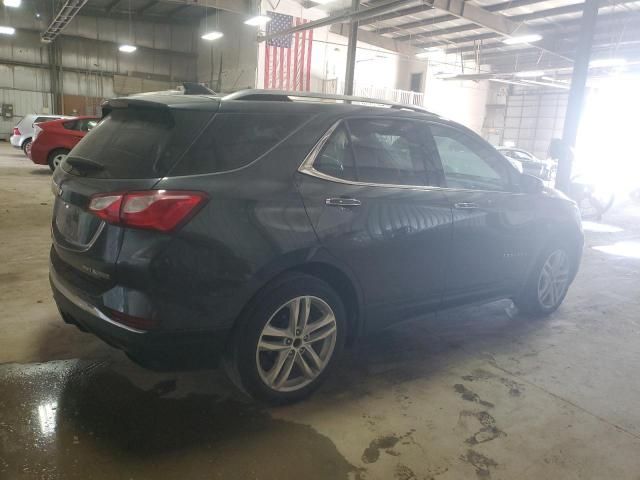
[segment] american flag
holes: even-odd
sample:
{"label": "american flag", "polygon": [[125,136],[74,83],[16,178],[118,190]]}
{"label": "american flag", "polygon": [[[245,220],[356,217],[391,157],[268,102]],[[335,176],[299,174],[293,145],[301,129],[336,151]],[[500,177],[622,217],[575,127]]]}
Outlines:
{"label": "american flag", "polygon": [[[313,36],[313,28],[292,34],[280,36],[265,41],[264,88],[271,89],[280,89],[298,91],[309,91],[311,80],[311,59]],[[304,19],[270,11],[266,13],[272,19],[267,25],[267,35],[289,29],[308,22]]]}

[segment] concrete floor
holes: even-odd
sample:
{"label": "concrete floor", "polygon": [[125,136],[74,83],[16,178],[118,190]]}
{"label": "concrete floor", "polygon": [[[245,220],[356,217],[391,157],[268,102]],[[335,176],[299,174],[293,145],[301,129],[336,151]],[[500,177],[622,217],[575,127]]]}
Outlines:
{"label": "concrete floor", "polygon": [[[337,372],[310,401],[274,410],[256,406],[235,394],[218,372],[154,373],[135,366],[121,353],[61,322],[50,295],[47,277],[51,201],[49,169],[32,165],[20,152],[0,143],[0,474],[0,479],[143,479],[174,478],[197,479],[440,479],[640,479],[640,383],[637,376],[640,354],[640,207],[629,206],[604,218],[610,226],[590,225],[590,229],[619,231],[587,232],[587,247],[581,271],[562,308],[549,319],[531,322],[513,315],[506,302],[448,312],[426,321],[415,321],[372,338],[347,354]],[[609,246],[604,253],[591,247]]]}

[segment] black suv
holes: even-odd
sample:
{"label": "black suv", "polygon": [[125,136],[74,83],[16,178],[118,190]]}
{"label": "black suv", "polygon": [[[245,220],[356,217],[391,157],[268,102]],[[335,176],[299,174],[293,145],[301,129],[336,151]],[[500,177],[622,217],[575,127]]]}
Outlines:
{"label": "black suv", "polygon": [[141,361],[179,349],[219,353],[234,383],[256,398],[276,402],[296,401],[315,389],[330,370],[344,346],[363,334],[427,312],[473,302],[510,297],[522,311],[540,316],[558,309],[578,268],[584,241],[577,206],[560,193],[544,187],[538,179],[520,173],[490,145],[468,129],[417,108],[364,99],[315,97],[311,94],[250,90],[228,95],[149,95],[111,100],[103,104],[103,119],[73,150],[52,177],[56,199],[53,218],[50,281],[62,317]]}

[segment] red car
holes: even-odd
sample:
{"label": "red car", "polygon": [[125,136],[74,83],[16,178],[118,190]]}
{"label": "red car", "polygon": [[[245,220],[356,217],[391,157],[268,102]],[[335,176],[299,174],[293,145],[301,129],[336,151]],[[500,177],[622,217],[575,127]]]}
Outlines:
{"label": "red car", "polygon": [[99,122],[100,118],[91,116],[83,116],[70,119],[63,119],[35,124],[33,139],[29,153],[30,159],[36,164],[45,165],[49,165],[52,171],[62,162],[73,147]]}

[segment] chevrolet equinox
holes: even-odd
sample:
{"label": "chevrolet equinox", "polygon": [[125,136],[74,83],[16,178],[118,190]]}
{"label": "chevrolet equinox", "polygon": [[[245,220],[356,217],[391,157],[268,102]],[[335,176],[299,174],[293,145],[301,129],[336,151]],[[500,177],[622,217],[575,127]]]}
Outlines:
{"label": "chevrolet equinox", "polygon": [[355,98],[276,91],[247,90],[228,95],[144,95],[105,101],[101,121],[71,152],[53,174],[53,187],[56,198],[53,215],[50,278],[54,297],[64,320],[96,335],[140,362],[180,349],[209,352],[221,361],[235,384],[256,399],[276,403],[292,402],[309,395],[326,378],[346,344],[365,334],[429,312],[475,302],[511,298],[521,312],[539,317],[558,309],[578,269],[584,239],[578,211],[573,201],[531,176],[520,174],[500,153],[467,128],[416,107]]}

